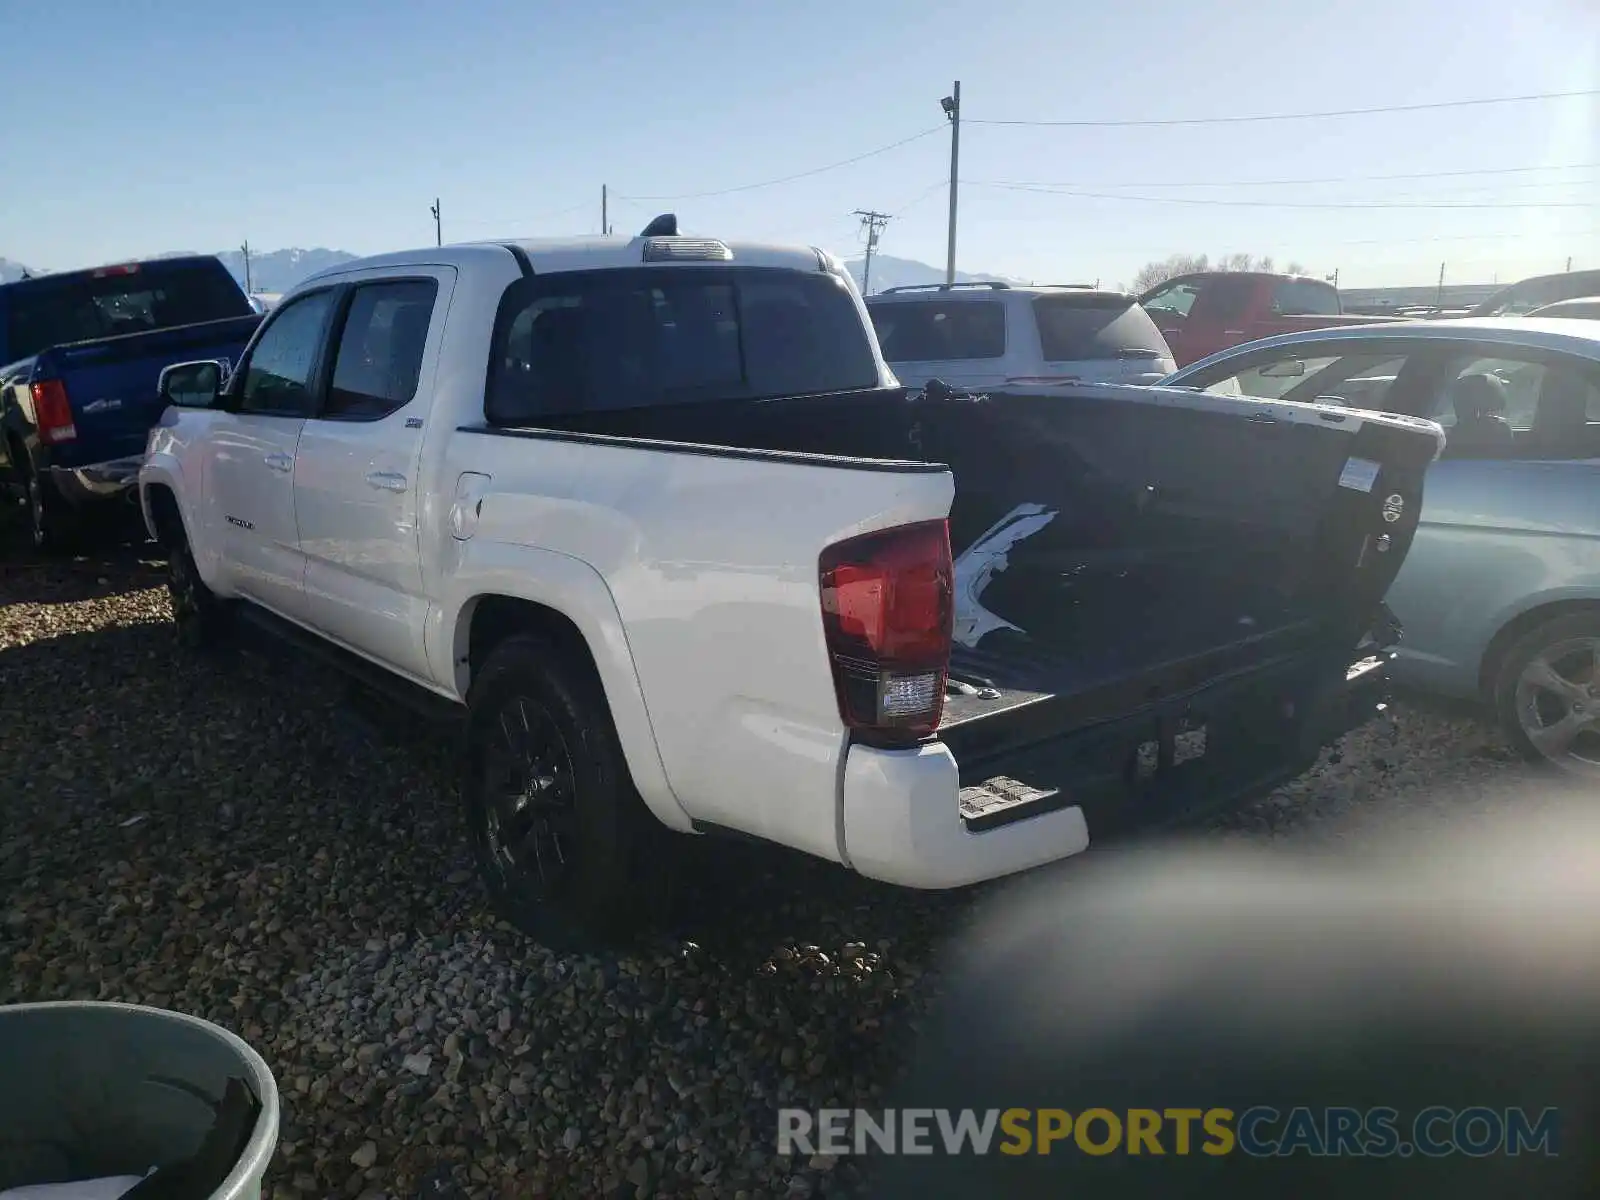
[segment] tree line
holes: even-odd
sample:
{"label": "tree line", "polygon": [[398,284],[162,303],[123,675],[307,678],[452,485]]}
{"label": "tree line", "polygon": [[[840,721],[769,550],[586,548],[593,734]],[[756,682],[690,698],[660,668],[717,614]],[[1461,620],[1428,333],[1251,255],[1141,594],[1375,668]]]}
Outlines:
{"label": "tree line", "polygon": [[[1147,263],[1134,275],[1132,292],[1139,294],[1173,277],[1197,272],[1212,271],[1251,271],[1274,272],[1278,270],[1271,256],[1252,257],[1249,253],[1233,253],[1221,256],[1213,263],[1207,255],[1175,254],[1164,260]],[[1281,271],[1286,274],[1301,275],[1308,273],[1299,262],[1290,261]]]}

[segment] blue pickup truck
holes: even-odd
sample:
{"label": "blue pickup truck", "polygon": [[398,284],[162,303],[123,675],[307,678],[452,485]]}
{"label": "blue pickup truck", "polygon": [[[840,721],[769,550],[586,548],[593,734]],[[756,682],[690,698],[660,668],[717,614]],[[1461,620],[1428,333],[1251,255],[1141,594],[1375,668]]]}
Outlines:
{"label": "blue pickup truck", "polygon": [[156,385],[164,366],[196,359],[237,359],[262,318],[225,266],[213,256],[183,256],[47,275],[0,285],[0,478],[27,508],[34,546],[43,551],[70,544],[78,534],[134,514],[137,474],[149,431],[162,413]]}

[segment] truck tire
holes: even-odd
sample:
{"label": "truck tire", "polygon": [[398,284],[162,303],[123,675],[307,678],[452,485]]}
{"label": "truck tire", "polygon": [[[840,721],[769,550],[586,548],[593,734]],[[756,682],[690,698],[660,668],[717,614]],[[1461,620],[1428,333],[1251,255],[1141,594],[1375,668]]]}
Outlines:
{"label": "truck tire", "polygon": [[211,591],[200,576],[181,519],[174,512],[162,516],[159,527],[160,539],[167,551],[169,598],[179,645],[193,653],[206,654],[216,651],[227,641],[230,626],[228,606]]}
{"label": "truck tire", "polygon": [[669,833],[647,810],[632,785],[608,707],[591,666],[552,640],[531,633],[512,635],[492,649],[469,690],[463,795],[468,828],[481,875],[497,911],[518,929],[554,950],[618,942],[642,930],[644,914],[659,911],[662,859],[650,856],[652,844]]}
{"label": "truck tire", "polygon": [[1512,645],[1499,666],[1492,696],[1497,718],[1514,747],[1531,763],[1571,775],[1600,779],[1600,611],[1584,611],[1556,617],[1538,625]]}
{"label": "truck tire", "polygon": [[12,453],[15,458],[23,492],[30,535],[34,551],[43,554],[63,552],[71,548],[76,530],[66,514],[60,511],[61,505],[36,471],[30,458],[13,446]]}

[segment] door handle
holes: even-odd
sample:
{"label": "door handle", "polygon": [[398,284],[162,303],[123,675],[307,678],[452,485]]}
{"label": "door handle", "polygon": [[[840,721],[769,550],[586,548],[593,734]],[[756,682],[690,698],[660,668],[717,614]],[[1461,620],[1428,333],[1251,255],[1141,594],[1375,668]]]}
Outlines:
{"label": "door handle", "polygon": [[397,473],[373,471],[368,473],[365,478],[368,485],[378,489],[397,492],[404,492],[407,487],[406,477]]}
{"label": "door handle", "polygon": [[281,453],[274,453],[265,456],[264,461],[267,466],[274,470],[286,473],[292,471],[294,459],[292,455]]}

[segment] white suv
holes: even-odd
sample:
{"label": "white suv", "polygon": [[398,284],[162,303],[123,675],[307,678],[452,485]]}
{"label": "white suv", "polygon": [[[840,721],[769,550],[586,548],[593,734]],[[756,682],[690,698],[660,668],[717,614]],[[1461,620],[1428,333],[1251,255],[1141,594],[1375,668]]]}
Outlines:
{"label": "white suv", "polygon": [[1171,348],[1133,295],[1078,286],[1015,287],[998,281],[890,288],[865,300],[883,352],[902,384],[918,388],[934,377],[959,388],[996,388],[1008,385],[1046,386],[1076,382],[1154,384],[1176,369]]}

